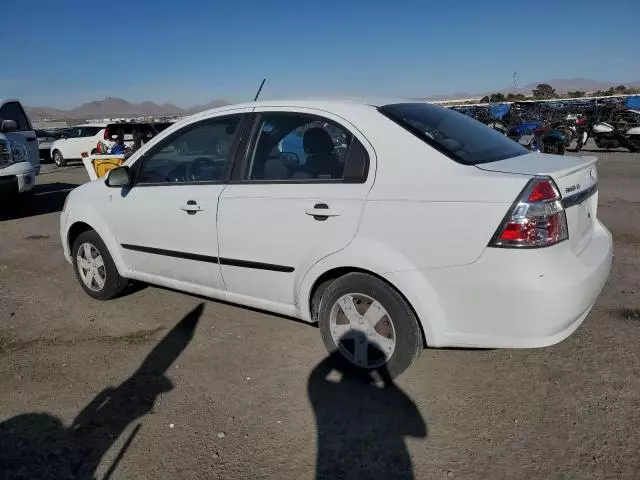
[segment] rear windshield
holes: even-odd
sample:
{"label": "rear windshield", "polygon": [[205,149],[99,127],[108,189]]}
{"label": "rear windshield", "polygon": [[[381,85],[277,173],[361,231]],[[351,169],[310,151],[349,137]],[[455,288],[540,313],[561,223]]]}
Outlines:
{"label": "rear windshield", "polygon": [[530,153],[527,149],[504,135],[469,117],[456,111],[431,104],[421,103],[404,103],[388,105],[379,108],[379,111],[427,143],[456,161],[469,165],[473,165],[506,159]]}

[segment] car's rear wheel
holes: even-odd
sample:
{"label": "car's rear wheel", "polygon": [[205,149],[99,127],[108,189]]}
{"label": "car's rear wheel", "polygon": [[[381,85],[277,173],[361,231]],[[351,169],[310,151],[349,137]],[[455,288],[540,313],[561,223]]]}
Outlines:
{"label": "car's rear wheel", "polygon": [[411,308],[398,292],[382,280],[371,275],[360,273],[351,273],[337,279],[325,290],[319,305],[318,320],[323,341],[328,351],[335,355],[344,367],[353,371],[385,370],[392,378],[405,371],[419,355],[423,348],[421,331],[416,317]]}
{"label": "car's rear wheel", "polygon": [[56,166],[61,167],[65,166],[66,165],[66,161],[60,151],[56,150],[53,153],[53,160]]}
{"label": "car's rear wheel", "polygon": [[120,275],[107,248],[98,234],[93,229],[80,234],[75,240],[72,247],[72,256],[75,273],[80,284],[87,294],[94,298],[101,300],[107,300],[117,296],[127,287],[127,280]]}

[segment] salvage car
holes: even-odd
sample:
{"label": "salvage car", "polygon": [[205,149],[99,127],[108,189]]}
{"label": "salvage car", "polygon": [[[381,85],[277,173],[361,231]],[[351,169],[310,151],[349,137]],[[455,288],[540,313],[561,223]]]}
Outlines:
{"label": "salvage car", "polygon": [[133,133],[135,129],[143,134],[143,142],[147,142],[157,133],[151,124],[145,123],[92,123],[80,125],[67,129],[60,138],[53,143],[50,148],[51,156],[56,166],[63,167],[71,160],[79,160],[97,152],[100,146],[113,147],[118,134],[122,134],[125,146],[132,147],[134,142]]}
{"label": "salvage car", "polygon": [[24,109],[18,100],[0,100],[0,194],[25,194],[32,191],[38,174],[40,170],[40,162],[36,135],[32,126],[31,122]]}
{"label": "salvage car", "polygon": [[[403,372],[425,347],[543,347],[559,342],[576,330],[590,311],[608,277],[612,256],[612,236],[597,218],[598,199],[596,157],[560,157],[531,152],[500,133],[456,111],[425,103],[310,101],[255,102],[219,108],[192,116],[166,129],[104,178],[78,187],[69,194],[60,218],[61,245],[81,287],[93,298],[104,300],[120,295],[130,279],[168,287],[318,323],[325,346],[352,369],[385,369],[393,376]],[[303,149],[285,151],[294,139],[301,139]]]}

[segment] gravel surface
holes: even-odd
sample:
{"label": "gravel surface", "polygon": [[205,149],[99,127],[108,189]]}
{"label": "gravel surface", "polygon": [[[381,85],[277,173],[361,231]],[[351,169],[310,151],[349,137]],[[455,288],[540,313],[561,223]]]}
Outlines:
{"label": "gravel surface", "polygon": [[58,218],[67,190],[87,180],[83,167],[43,167],[32,208],[6,214],[0,226],[0,478],[165,478],[282,479],[345,478],[479,478],[502,479],[565,478],[640,479],[640,154],[598,151],[600,181],[599,216],[614,234],[615,256],[611,278],[591,314],[573,336],[556,346],[534,350],[426,350],[415,365],[387,389],[352,381],[331,370],[316,326],[154,287],[135,286],[122,298],[103,303],[92,300],[81,290],[60,251]]}

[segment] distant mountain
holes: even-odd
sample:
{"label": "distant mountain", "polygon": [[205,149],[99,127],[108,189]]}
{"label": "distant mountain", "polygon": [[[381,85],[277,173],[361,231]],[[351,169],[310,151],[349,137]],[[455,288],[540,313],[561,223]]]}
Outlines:
{"label": "distant mountain", "polygon": [[64,118],[68,111],[53,108],[41,107],[25,107],[27,113],[32,121],[40,120],[46,118]]}
{"label": "distant mountain", "polygon": [[223,106],[231,104],[224,100],[216,99],[206,104],[200,105],[195,106],[188,109],[187,108],[187,112],[191,114],[196,113],[210,109],[217,108]]}
{"label": "distant mountain", "polygon": [[129,102],[123,99],[108,97],[103,100],[98,100],[86,103],[70,110],[65,110],[43,107],[26,107],[28,113],[33,122],[47,118],[52,119],[91,119],[121,117],[156,116],[173,116],[186,115],[229,104],[226,100],[217,99],[203,105],[199,105],[189,108],[183,108],[167,103],[161,105],[148,101],[138,104]]}
{"label": "distant mountain", "polygon": [[476,98],[479,94],[475,94],[466,92],[457,92],[450,95],[444,94],[434,95],[426,98],[426,100],[431,101],[449,100],[454,99],[459,99]]}

